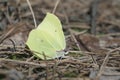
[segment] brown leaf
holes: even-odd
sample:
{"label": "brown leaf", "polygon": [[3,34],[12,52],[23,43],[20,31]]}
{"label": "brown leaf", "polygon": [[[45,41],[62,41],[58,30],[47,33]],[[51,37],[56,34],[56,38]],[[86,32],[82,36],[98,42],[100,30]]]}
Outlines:
{"label": "brown leaf", "polygon": [[100,42],[99,38],[96,37],[92,35],[88,34],[84,34],[82,35],[78,35],[76,36],[78,43],[79,41],[79,45],[80,45],[82,50],[85,50],[91,52],[99,53],[103,53],[107,51],[109,51],[105,49],[100,46]]}

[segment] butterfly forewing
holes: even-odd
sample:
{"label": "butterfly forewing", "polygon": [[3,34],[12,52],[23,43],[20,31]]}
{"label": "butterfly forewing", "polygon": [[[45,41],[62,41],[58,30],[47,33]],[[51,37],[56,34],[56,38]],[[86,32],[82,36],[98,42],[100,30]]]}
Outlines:
{"label": "butterfly forewing", "polygon": [[53,44],[56,44],[58,49],[56,50],[63,49],[66,47],[65,38],[63,32],[61,23],[58,18],[54,15],[49,13],[47,13],[47,15],[43,21],[38,27],[40,30],[41,31],[43,31],[45,33],[49,34],[49,35],[51,38],[50,39],[54,38],[53,39],[55,40],[51,41]]}

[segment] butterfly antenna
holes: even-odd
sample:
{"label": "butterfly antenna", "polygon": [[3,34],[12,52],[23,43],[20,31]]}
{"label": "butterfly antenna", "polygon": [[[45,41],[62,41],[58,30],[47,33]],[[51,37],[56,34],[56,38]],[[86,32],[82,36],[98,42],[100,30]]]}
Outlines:
{"label": "butterfly antenna", "polygon": [[60,0],[57,0],[54,8],[52,12],[54,14],[58,5],[60,2]]}
{"label": "butterfly antenna", "polygon": [[30,11],[31,11],[34,22],[35,28],[37,28],[37,25],[34,13],[29,0],[26,0],[30,9]]}

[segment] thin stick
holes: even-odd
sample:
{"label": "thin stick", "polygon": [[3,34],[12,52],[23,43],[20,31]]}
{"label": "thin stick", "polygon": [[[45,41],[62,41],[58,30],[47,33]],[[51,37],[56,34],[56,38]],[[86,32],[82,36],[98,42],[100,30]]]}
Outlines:
{"label": "thin stick", "polygon": [[52,12],[54,14],[58,5],[60,1],[61,0],[57,0],[57,1],[54,8]]}
{"label": "thin stick", "polygon": [[42,65],[42,63],[40,64],[32,62],[21,61],[19,60],[14,60],[10,59],[0,58],[0,62],[2,63],[11,62],[17,64],[23,65],[36,66],[46,67],[46,64],[43,63]]}
{"label": "thin stick", "polygon": [[96,24],[97,26],[96,21],[96,17],[98,8],[97,4],[98,6],[99,0],[94,0],[92,5],[91,8],[91,33],[94,35],[96,35]]}
{"label": "thin stick", "polygon": [[29,0],[26,0],[29,6],[30,10],[31,11],[34,22],[35,28],[37,28],[37,25],[34,13]]}
{"label": "thin stick", "polygon": [[96,80],[98,80],[102,74],[105,68],[105,67],[109,60],[109,57],[111,53],[116,51],[120,49],[120,48],[115,48],[117,49],[110,50],[107,54],[103,62],[97,75],[95,79]]}
{"label": "thin stick", "polygon": [[48,63],[46,57],[46,56],[43,51],[43,54],[46,65],[46,75],[45,79],[48,80],[48,71],[49,67],[48,69]]}
{"label": "thin stick", "polygon": [[[71,29],[68,25],[68,30],[70,33],[70,34],[74,41],[79,50],[80,52],[81,50],[80,46],[76,38],[72,32],[71,33]],[[69,26],[69,20],[67,15],[63,7],[63,11],[65,15],[67,25],[68,24]],[[97,64],[97,62],[93,56],[91,53],[91,55],[92,59],[95,64]]]}
{"label": "thin stick", "polygon": [[[79,50],[80,52],[81,50],[81,49],[78,42],[75,37],[73,33],[72,34],[71,29],[68,25],[68,31],[69,31],[71,36],[73,39]],[[69,26],[69,20],[67,15],[63,7],[64,16],[65,15],[66,22]]]}
{"label": "thin stick", "polygon": [[27,59],[26,62],[28,62],[32,60],[35,56],[34,54],[33,56]]}
{"label": "thin stick", "polygon": [[[16,51],[16,47],[15,43],[12,39],[8,39],[12,42],[13,46],[14,52]],[[13,51],[12,50],[12,52],[13,52]]]}

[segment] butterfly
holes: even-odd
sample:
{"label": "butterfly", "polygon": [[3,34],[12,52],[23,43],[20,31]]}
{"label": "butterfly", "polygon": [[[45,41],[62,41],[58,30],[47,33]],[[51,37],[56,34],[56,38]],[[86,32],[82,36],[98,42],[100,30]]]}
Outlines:
{"label": "butterfly", "polygon": [[38,26],[38,27],[34,29],[29,33],[28,40],[26,42],[27,45],[32,52],[33,50],[34,56],[35,54],[38,58],[45,59],[46,57],[47,61],[49,59],[54,59],[59,57],[64,56],[65,52],[64,50],[66,47],[66,43],[65,38],[62,27],[61,23],[58,17],[51,13],[47,13],[47,14],[43,20]]}

